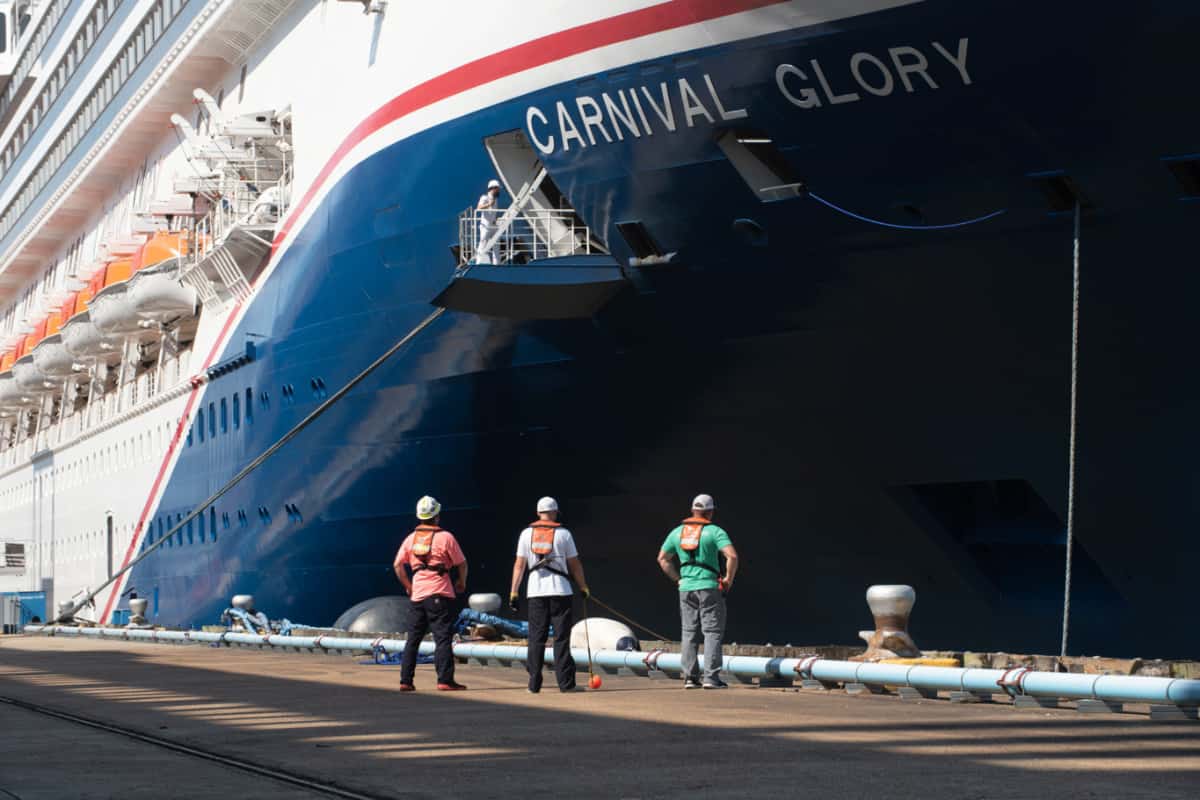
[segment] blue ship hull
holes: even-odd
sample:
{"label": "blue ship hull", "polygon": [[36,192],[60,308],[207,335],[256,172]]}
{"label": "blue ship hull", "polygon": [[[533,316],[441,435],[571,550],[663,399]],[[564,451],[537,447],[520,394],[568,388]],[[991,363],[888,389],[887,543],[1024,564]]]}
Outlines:
{"label": "blue ship hull", "polygon": [[[811,191],[871,219],[902,225],[935,225],[1006,210],[996,219],[949,230],[899,230],[849,218],[805,196],[763,204],[714,143],[725,122],[706,93],[707,121],[543,154],[553,180],[622,265],[634,254],[615,224],[638,219],[674,261],[630,272],[633,285],[592,320],[518,322],[449,312],[188,529],[137,567],[130,581],[162,624],[212,623],[234,592],[251,592],[269,613],[321,625],[368,596],[399,593],[390,563],[421,494],[437,495],[471,562],[471,591],[505,591],[517,534],[541,494],[559,497],[598,595],[656,629],[675,630],[676,602],[654,561],[660,541],[698,491],[712,492],[745,564],[731,601],[729,638],[742,641],[845,642],[870,621],[862,597],[869,583],[911,583],[919,596],[912,632],[922,647],[1046,650],[1057,647],[1061,617],[1070,371],[1072,217],[1049,208],[1034,174],[1063,170],[1084,193],[1078,495],[1071,649],[1182,656],[1180,599],[1197,561],[1194,447],[1200,386],[1185,363],[1198,326],[1189,306],[1200,276],[1184,266],[1195,251],[1197,211],[1162,160],[1199,151],[1200,110],[1184,102],[1198,65],[1189,38],[1200,12],[1185,2],[1148,3],[1134,11],[1068,3],[1027,16],[1002,3],[930,3],[685,54],[542,90],[402,140],[351,169],[301,229],[225,346],[225,359],[256,343],[257,360],[212,382],[201,405],[216,435],[192,433],[149,528],[153,540],[421,320],[453,274],[458,215],[494,171],[481,140],[525,125],[532,106],[552,121],[529,134],[562,134],[552,115],[557,102],[686,79],[748,115],[736,123],[769,136]],[[920,74],[878,96],[850,82],[853,53],[886,58],[899,45],[929,53],[934,90]],[[787,100],[775,79],[780,63],[811,71],[815,59],[829,80],[828,91],[810,79],[821,106],[804,109]],[[250,394],[254,415],[216,424],[221,402]],[[969,38],[969,83],[930,43],[954,53]]]}

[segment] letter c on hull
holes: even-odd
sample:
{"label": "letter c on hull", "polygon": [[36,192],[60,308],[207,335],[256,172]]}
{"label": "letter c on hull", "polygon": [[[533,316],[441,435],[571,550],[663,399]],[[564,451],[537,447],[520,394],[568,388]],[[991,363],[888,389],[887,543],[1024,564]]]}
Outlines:
{"label": "letter c on hull", "polygon": [[544,127],[548,124],[548,120],[542,112],[536,107],[530,106],[527,110],[526,121],[526,125],[531,139],[540,152],[544,155],[549,155],[553,153],[555,148],[555,139],[553,135],[549,135],[547,143],[540,140],[534,130],[533,122],[536,117]]}

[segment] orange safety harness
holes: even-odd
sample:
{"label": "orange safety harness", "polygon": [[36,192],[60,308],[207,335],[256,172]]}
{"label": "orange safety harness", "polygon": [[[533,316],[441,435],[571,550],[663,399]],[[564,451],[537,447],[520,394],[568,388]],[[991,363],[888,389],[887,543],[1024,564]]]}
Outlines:
{"label": "orange safety harness", "polygon": [[538,520],[530,523],[531,535],[531,551],[542,559],[529,567],[530,571],[542,569],[570,580],[570,576],[565,572],[551,565],[554,559],[553,550],[556,532],[560,526],[558,522],[546,520]]}
{"label": "orange safety harness", "polygon": [[411,553],[415,561],[410,560],[409,565],[414,575],[418,572],[424,570],[429,570],[441,575],[447,574],[449,570],[444,564],[431,564],[429,560],[433,547],[434,538],[437,533],[443,531],[439,526],[422,524],[417,526],[413,533],[414,538]]}
{"label": "orange safety harness", "polygon": [[681,566],[696,566],[708,571],[720,577],[720,571],[707,563],[695,559],[691,556],[700,548],[701,536],[705,526],[713,524],[708,520],[702,517],[690,517],[682,521],[682,528],[679,538],[679,546],[686,558],[681,558]]}

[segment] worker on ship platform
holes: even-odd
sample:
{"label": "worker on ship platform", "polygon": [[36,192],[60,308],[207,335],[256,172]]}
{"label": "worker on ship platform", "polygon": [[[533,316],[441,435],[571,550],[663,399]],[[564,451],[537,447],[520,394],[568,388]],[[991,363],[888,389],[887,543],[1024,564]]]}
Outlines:
{"label": "worker on ship platform", "polygon": [[[692,514],[670,532],[663,543],[657,558],[660,568],[678,586],[682,627],[681,642],[681,655],[684,689],[722,689],[728,686],[719,676],[722,665],[722,643],[726,619],[725,594],[731,589],[738,567],[738,555],[726,531],[712,522],[716,503],[709,494],[699,494],[692,501]],[[698,656],[698,647],[702,640],[704,645],[705,665],[702,684]],[[719,554],[725,556],[725,573],[721,573]]]}
{"label": "worker on ship platform", "polygon": [[[420,523],[403,542],[394,560],[393,569],[411,600],[406,644],[402,656],[400,692],[414,691],[415,668],[420,645],[426,633],[432,631],[435,642],[435,665],[438,691],[465,690],[467,686],[455,682],[455,663],[452,650],[453,629],[457,617],[456,596],[465,592],[468,567],[463,551],[454,535],[440,526],[441,505],[434,497],[424,496],[417,502],[416,515]],[[452,571],[457,574],[451,581]]]}
{"label": "worker on ship platform", "polygon": [[478,237],[476,243],[476,258],[475,263],[480,264],[495,265],[500,263],[497,243],[493,242],[487,249],[483,249],[486,243],[494,236],[497,229],[500,210],[498,205],[501,186],[499,180],[493,179],[488,183],[486,192],[479,198],[476,209],[476,214],[478,218]]}
{"label": "worker on ship platform", "polygon": [[528,566],[527,604],[528,610],[528,648],[527,667],[529,676],[528,691],[535,694],[541,691],[545,650],[550,626],[554,628],[554,663],[557,685],[561,692],[576,691],[576,665],[570,652],[570,638],[573,625],[573,581],[584,598],[590,597],[581,562],[571,532],[558,523],[559,507],[554,497],[543,497],[536,504],[537,519],[522,531],[518,541],[510,591],[509,606],[512,611],[517,612],[520,585]]}

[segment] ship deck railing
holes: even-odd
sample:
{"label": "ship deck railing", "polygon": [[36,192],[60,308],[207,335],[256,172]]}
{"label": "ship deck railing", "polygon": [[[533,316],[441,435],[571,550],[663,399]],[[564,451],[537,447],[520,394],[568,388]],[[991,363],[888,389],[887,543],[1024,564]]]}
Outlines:
{"label": "ship deck railing", "polygon": [[[496,264],[517,265],[540,259],[594,253],[598,248],[587,225],[583,224],[573,209],[556,209],[524,208],[495,235],[499,226],[492,221],[502,219],[506,209],[496,209],[484,213],[470,206],[459,215],[459,267],[476,263],[480,248],[486,245],[488,238],[494,238],[493,250]],[[485,228],[485,220],[491,223]]]}

